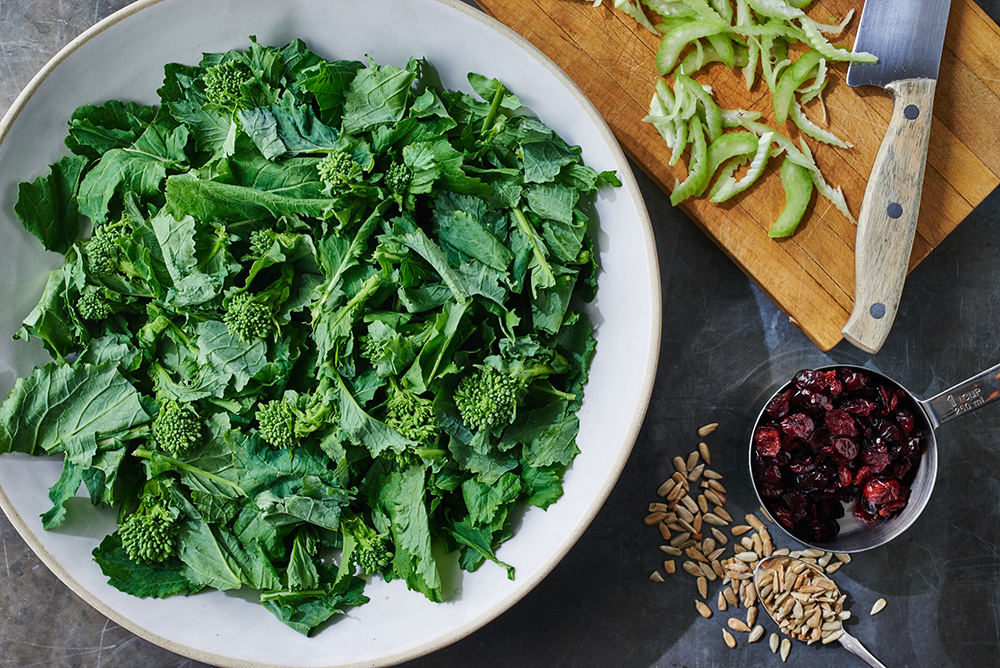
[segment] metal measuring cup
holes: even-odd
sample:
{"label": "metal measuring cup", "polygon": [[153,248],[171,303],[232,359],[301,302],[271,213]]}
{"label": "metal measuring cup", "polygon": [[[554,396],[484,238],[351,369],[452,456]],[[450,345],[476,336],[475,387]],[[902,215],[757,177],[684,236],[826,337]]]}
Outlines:
{"label": "metal measuring cup", "polygon": [[[920,430],[924,438],[924,448],[915,477],[910,486],[910,495],[906,506],[895,516],[869,524],[857,519],[848,507],[839,522],[841,530],[834,539],[820,543],[814,543],[792,534],[778,521],[776,525],[794,539],[808,546],[831,552],[860,552],[883,545],[901,534],[914,523],[929,501],[937,475],[938,463],[937,444],[934,431],[940,425],[995,401],[1000,397],[1000,363],[926,400],[920,399],[896,381],[876,371],[853,365],[832,365],[816,369],[821,371],[844,368],[862,371],[873,379],[903,391],[920,410],[914,416],[916,423],[914,429]],[[766,418],[765,410],[771,400],[792,386],[792,380],[777,389],[763,405],[751,430],[748,464],[755,493],[762,507],[767,507],[753,473],[753,434]]]}

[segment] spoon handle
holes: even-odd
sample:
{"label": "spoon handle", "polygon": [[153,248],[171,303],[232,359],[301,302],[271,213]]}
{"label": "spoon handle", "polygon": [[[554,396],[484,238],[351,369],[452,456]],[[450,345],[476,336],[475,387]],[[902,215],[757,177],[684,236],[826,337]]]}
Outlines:
{"label": "spoon handle", "polygon": [[1000,364],[978,374],[927,400],[922,402],[936,422],[933,426],[946,422],[994,401],[1000,397]]}
{"label": "spoon handle", "polygon": [[887,667],[883,664],[868,651],[857,639],[845,632],[839,638],[839,642],[848,650],[865,661],[867,663],[874,668],[885,668]]}

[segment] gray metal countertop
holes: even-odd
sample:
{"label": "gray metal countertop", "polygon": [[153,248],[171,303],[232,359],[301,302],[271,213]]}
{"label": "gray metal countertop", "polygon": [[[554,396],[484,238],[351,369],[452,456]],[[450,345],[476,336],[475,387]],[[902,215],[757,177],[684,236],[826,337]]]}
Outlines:
{"label": "gray metal countertop", "polygon": [[[708,439],[729,489],[728,508],[736,518],[756,507],[743,456],[751,406],[766,389],[799,369],[833,362],[874,366],[924,398],[1000,361],[1000,191],[995,191],[909,276],[894,328],[882,350],[872,357],[843,342],[827,354],[813,346],[735,266],[641,172],[637,173],[657,238],[664,311],[660,362],[651,404],[629,462],[606,504],[580,541],[542,583],[502,616],[462,641],[406,666],[550,667],[554,666],[713,667],[780,664],[763,642],[730,649],[722,642],[725,613],[702,620],[693,607],[698,595],[694,579],[680,571],[659,585],[647,577],[663,563],[657,534],[641,522],[659,484],[672,472],[671,458],[689,453],[698,443],[697,427],[712,421],[721,425]],[[891,545],[854,556],[836,575],[856,618],[847,628],[887,665],[935,668],[1000,666],[1000,409],[989,407],[939,429],[940,472],[930,505],[914,526]],[[5,517],[0,514],[0,666],[59,668],[157,668],[205,666],[139,639],[88,606],[57,579],[27,547]],[[0,114],[55,52],[95,22],[130,3],[120,0],[0,0]],[[862,662],[837,646],[795,646],[787,665],[807,667],[862,666]],[[1000,21],[1000,0],[976,0],[994,21]],[[889,603],[878,616],[868,616],[870,605],[881,596]]]}

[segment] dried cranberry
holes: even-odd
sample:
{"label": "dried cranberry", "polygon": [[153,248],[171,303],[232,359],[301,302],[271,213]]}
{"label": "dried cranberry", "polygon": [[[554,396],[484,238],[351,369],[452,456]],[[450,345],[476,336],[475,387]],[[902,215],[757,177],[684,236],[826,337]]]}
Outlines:
{"label": "dried cranberry", "polygon": [[912,467],[912,460],[906,457],[902,457],[896,461],[893,468],[893,473],[896,479],[903,480]]}
{"label": "dried cranberry", "polygon": [[767,482],[773,484],[779,484],[782,480],[782,475],[780,467],[776,464],[772,464],[764,467],[762,474],[763,479]]}
{"label": "dried cranberry", "polygon": [[868,399],[862,398],[853,398],[844,401],[840,404],[840,408],[856,416],[868,416],[875,407],[874,403]]}
{"label": "dried cranberry", "polygon": [[765,408],[765,412],[774,419],[781,419],[789,413],[789,403],[794,391],[791,388],[776,395],[770,400]]}
{"label": "dried cranberry", "polygon": [[896,500],[900,498],[901,488],[900,482],[894,479],[873,478],[864,485],[863,495],[866,500],[875,505],[882,505]]}
{"label": "dried cranberry", "polygon": [[844,437],[832,438],[829,446],[836,455],[835,459],[846,462],[853,461],[858,455],[859,451],[859,447],[856,441],[850,438]]}
{"label": "dried cranberry", "polygon": [[765,426],[757,429],[754,435],[754,439],[759,455],[766,457],[774,457],[781,451],[781,439],[778,430],[772,426]]}
{"label": "dried cranberry", "polygon": [[854,420],[848,412],[841,409],[833,409],[826,412],[825,421],[827,428],[832,436],[854,436],[858,433]]}
{"label": "dried cranberry", "polygon": [[894,416],[897,424],[904,435],[909,436],[913,430],[915,425],[915,420],[912,412],[906,409],[900,409]]}
{"label": "dried cranberry", "polygon": [[776,520],[779,522],[789,530],[793,530],[795,523],[792,517],[792,515],[788,508],[783,505],[774,504],[770,509]]}
{"label": "dried cranberry", "polygon": [[852,484],[853,478],[853,474],[851,470],[845,466],[841,466],[838,470],[838,482],[841,488],[849,488]]}
{"label": "dried cranberry", "polygon": [[789,415],[782,420],[781,427],[784,433],[795,438],[805,440],[809,440],[814,432],[815,426],[815,422],[808,416],[803,413],[795,413]]}
{"label": "dried cranberry", "polygon": [[880,472],[889,464],[891,459],[888,450],[888,446],[885,440],[877,438],[867,442],[862,452],[862,460],[871,467],[874,472]]}
{"label": "dried cranberry", "polygon": [[859,371],[844,367],[839,369],[839,376],[843,384],[845,391],[854,392],[864,388],[867,384],[867,376]]}
{"label": "dried cranberry", "polygon": [[815,468],[815,461],[810,457],[802,457],[789,464],[790,470],[797,475],[807,473],[811,471]]}

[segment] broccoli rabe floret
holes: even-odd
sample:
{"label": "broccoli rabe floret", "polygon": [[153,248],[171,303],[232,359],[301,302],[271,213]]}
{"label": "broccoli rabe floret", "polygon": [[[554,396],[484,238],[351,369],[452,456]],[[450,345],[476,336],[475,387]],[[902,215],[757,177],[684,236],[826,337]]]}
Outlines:
{"label": "broccoli rabe floret", "polygon": [[352,559],[365,574],[371,574],[383,571],[390,563],[393,556],[386,536],[380,534],[367,524],[361,516],[345,513],[340,520],[340,526],[343,535],[344,547],[342,559]]}
{"label": "broccoli rabe floret", "polygon": [[179,511],[170,504],[168,483],[155,478],[146,482],[139,505],[136,511],[127,517],[118,531],[122,546],[131,560],[137,562],[161,562],[177,553],[178,543],[177,539]]}
{"label": "broccoli rabe floret", "polygon": [[266,304],[255,301],[253,297],[246,293],[238,293],[232,297],[223,319],[229,332],[247,343],[252,343],[256,340],[268,337],[274,331],[274,323],[270,306]]}
{"label": "broccoli rabe floret", "polygon": [[329,403],[326,396],[330,383],[324,379],[317,390],[308,394],[300,394],[290,390],[280,399],[269,401],[259,406],[255,416],[257,421],[260,437],[266,442],[278,448],[291,450],[298,445],[301,439],[323,429],[335,428],[339,421],[339,415],[334,406]]}
{"label": "broccoli rabe floret", "polygon": [[387,400],[385,404],[386,415],[385,423],[409,440],[416,441],[424,445],[432,445],[437,441],[440,431],[431,400],[421,397],[398,385],[394,378],[390,377]]}
{"label": "broccoli rabe floret", "polygon": [[106,223],[95,228],[91,237],[86,243],[84,250],[91,272],[98,276],[105,276],[113,274],[119,270],[120,256],[118,242],[133,231],[134,222],[129,216],[125,215],[119,221],[112,223]]}
{"label": "broccoli rabe floret", "polygon": [[241,87],[253,79],[253,74],[245,64],[234,60],[230,60],[207,68],[202,77],[205,87],[205,95],[212,102],[221,106],[232,105],[242,94]]}
{"label": "broccoli rabe floret", "polygon": [[200,442],[202,422],[196,411],[188,405],[171,400],[166,400],[161,405],[159,413],[153,423],[153,431],[156,442],[160,449],[174,456],[184,455]]}
{"label": "broccoli rabe floret", "polygon": [[[454,394],[454,401],[466,426],[475,431],[482,429],[492,430],[505,427],[514,421],[517,409],[533,381],[546,378],[554,374],[564,373],[567,368],[565,361],[560,358],[551,363],[524,361],[519,360],[506,364],[502,370],[491,366],[482,366],[460,380]],[[572,399],[576,397],[548,388],[550,392]]]}
{"label": "broccoli rabe floret", "polygon": [[360,175],[360,166],[354,161],[349,153],[341,151],[331,152],[317,164],[317,170],[322,181],[328,184],[336,184],[354,180]]}
{"label": "broccoli rabe floret", "polygon": [[87,290],[80,295],[76,301],[76,310],[80,317],[86,320],[97,321],[103,320],[112,314],[113,308],[110,301],[97,290]]}
{"label": "broccoli rabe floret", "polygon": [[254,230],[250,235],[250,257],[259,258],[264,257],[273,244],[275,239],[275,232],[267,229]]}
{"label": "broccoli rabe floret", "polygon": [[406,193],[412,178],[412,171],[403,164],[397,163],[391,164],[386,173],[385,184],[391,193],[395,195],[401,195]]}

